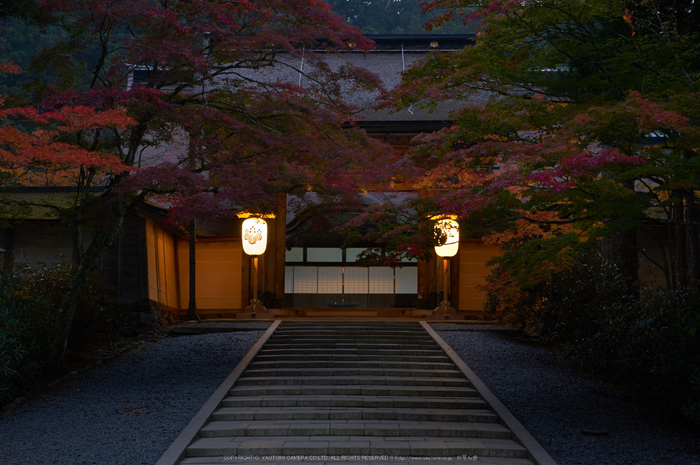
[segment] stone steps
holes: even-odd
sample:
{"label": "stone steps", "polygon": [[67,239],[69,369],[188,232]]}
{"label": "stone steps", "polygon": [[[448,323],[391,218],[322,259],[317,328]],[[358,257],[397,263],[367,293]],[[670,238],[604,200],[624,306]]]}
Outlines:
{"label": "stone steps", "polygon": [[460,378],[416,377],[382,376],[365,377],[353,376],[308,376],[304,377],[286,376],[260,377],[241,377],[238,381],[238,385],[242,386],[247,385],[278,385],[289,384],[320,385],[331,384],[336,385],[357,384],[390,385],[413,386],[431,386],[470,387],[469,381]]}
{"label": "stone steps", "polygon": [[419,390],[414,386],[392,385],[302,385],[256,385],[238,386],[228,392],[232,396],[256,396],[267,395],[271,396],[284,395],[292,396],[307,395],[360,395],[383,396],[421,396],[426,395],[431,396],[450,397],[477,396],[477,391],[470,387],[421,386]]}
{"label": "stone steps", "polygon": [[397,368],[367,368],[363,367],[343,368],[286,368],[252,369],[246,370],[242,377],[337,377],[344,377],[364,375],[374,377],[382,376],[389,377],[403,377],[409,374],[413,377],[461,378],[463,374],[457,370],[417,369]]}
{"label": "stone steps", "polygon": [[[310,344],[333,344],[338,342],[349,343],[378,345],[403,344],[410,344],[414,342],[419,342],[431,344],[435,342],[424,334],[415,333],[415,332],[404,331],[402,332],[371,332],[361,335],[347,335],[342,333],[314,334],[309,334],[299,335],[291,333],[287,335],[276,334],[271,337],[269,342],[273,344],[291,343],[303,345]],[[405,340],[408,336],[412,340]]]}
{"label": "stone steps", "polygon": [[202,437],[267,436],[360,436],[383,437],[449,437],[507,439],[511,438],[511,432],[505,427],[497,423],[465,422],[438,422],[371,420],[354,420],[342,422],[335,422],[320,420],[286,421],[214,421],[205,426],[201,431]]}
{"label": "stone steps", "polygon": [[433,398],[425,397],[413,398],[373,396],[337,396],[333,395],[321,396],[308,395],[296,397],[284,396],[232,397],[223,401],[222,405],[226,407],[335,407],[368,408],[372,407],[379,408],[417,408],[446,409],[453,408],[462,409],[485,408],[485,403],[481,400],[474,398],[453,397],[449,398]]}
{"label": "stone steps", "polygon": [[425,463],[433,460],[449,464],[452,458],[463,465],[467,461],[497,465],[531,465],[525,448],[514,440],[511,430],[499,423],[499,417],[430,335],[418,323],[348,323],[334,322],[314,323],[282,322],[242,373],[187,448],[183,464],[244,463],[266,464],[289,463],[379,463],[383,465]]}
{"label": "stone steps", "polygon": [[414,346],[417,344],[428,344],[432,345],[432,341],[428,338],[420,337],[416,337],[406,334],[414,340],[408,341],[398,341],[392,340],[388,335],[370,335],[364,338],[347,338],[340,335],[325,337],[315,337],[311,339],[301,339],[292,337],[278,338],[271,338],[268,343],[270,347],[288,344],[294,344],[295,347],[336,347],[340,346],[355,347],[363,347],[367,346],[376,348],[400,346]]}
{"label": "stone steps", "polygon": [[413,408],[377,408],[311,407],[250,407],[221,407],[211,415],[214,420],[346,420],[382,420],[456,422],[498,422],[498,417],[488,410],[472,409],[455,410],[447,409]]}
{"label": "stone steps", "polygon": [[[297,463],[305,465],[337,465],[341,463],[345,465],[365,465],[369,463],[376,465],[426,465],[427,461],[423,459],[412,459],[408,457],[397,457],[384,455],[380,456],[359,456],[355,457],[337,456],[325,456],[313,457],[312,461],[307,458],[303,461],[277,460],[282,457],[272,456],[258,457],[253,460],[245,460],[237,459],[233,461],[218,457],[189,457],[178,463],[185,465],[217,465],[233,463],[243,465],[290,465],[290,463]],[[520,458],[464,456],[451,460],[444,458],[438,461],[440,465],[464,465],[472,463],[482,465],[532,465],[531,460]]]}
{"label": "stone steps", "polygon": [[[410,362],[427,363],[434,362],[443,363],[450,360],[443,353],[435,351],[435,355],[390,355],[384,354],[379,357],[374,353],[370,352],[366,354],[349,353],[341,354],[337,353],[331,354],[327,352],[313,354],[313,362],[321,362],[330,363],[352,361],[372,361],[395,362]],[[253,363],[262,362],[267,362],[288,363],[303,362],[309,360],[299,360],[300,356],[309,355],[307,354],[298,354],[281,351],[273,354],[266,354],[262,353],[258,355]]]}
{"label": "stone steps", "polygon": [[357,361],[311,360],[299,360],[279,361],[272,360],[268,361],[259,361],[250,363],[249,368],[254,370],[263,369],[320,368],[322,369],[335,368],[361,368],[365,369],[378,368],[401,369],[409,370],[413,368],[418,369],[434,369],[454,371],[454,365],[450,363],[446,362],[390,361],[377,361],[367,360]]}
{"label": "stone steps", "polygon": [[363,348],[339,347],[324,347],[320,348],[316,347],[297,348],[291,349],[281,345],[274,348],[270,347],[261,352],[261,356],[282,354],[300,357],[312,356],[327,354],[331,351],[340,355],[367,355],[377,357],[378,360],[383,360],[383,356],[415,356],[419,357],[430,356],[441,356],[444,354],[438,349],[428,350],[404,348],[373,348],[369,347]]}
{"label": "stone steps", "polygon": [[307,456],[330,455],[349,456],[358,455],[430,457],[451,457],[467,455],[474,455],[482,457],[501,457],[526,458],[527,450],[508,439],[454,438],[425,438],[346,436],[262,436],[253,438],[246,436],[221,438],[200,438],[188,448],[188,457],[242,456],[262,456],[269,455],[292,456]]}
{"label": "stone steps", "polygon": [[344,348],[363,349],[367,348],[374,349],[391,349],[397,347],[416,347],[421,348],[420,344],[431,344],[431,341],[421,338],[416,341],[393,341],[389,340],[388,336],[378,336],[365,340],[361,340],[345,339],[339,336],[325,340],[296,340],[292,338],[280,341],[273,339],[268,343],[266,349],[272,348],[283,347],[289,348],[290,343],[299,349],[305,348],[326,347]]}

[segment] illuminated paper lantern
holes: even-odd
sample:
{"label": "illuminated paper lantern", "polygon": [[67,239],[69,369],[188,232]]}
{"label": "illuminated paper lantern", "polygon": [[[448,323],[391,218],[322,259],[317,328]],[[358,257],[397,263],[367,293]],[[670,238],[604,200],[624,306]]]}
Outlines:
{"label": "illuminated paper lantern", "polygon": [[438,239],[439,245],[435,246],[436,254],[441,257],[452,257],[456,255],[459,247],[459,225],[454,219],[439,219],[435,226],[435,234]]}
{"label": "illuminated paper lantern", "polygon": [[242,226],[242,237],[243,249],[246,254],[254,256],[261,255],[265,252],[266,248],[268,232],[266,221],[260,218],[249,218],[244,220]]}

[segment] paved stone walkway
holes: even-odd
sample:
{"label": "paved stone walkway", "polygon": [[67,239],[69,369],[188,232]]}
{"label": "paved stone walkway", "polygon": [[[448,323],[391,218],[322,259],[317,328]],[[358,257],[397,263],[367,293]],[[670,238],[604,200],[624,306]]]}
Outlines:
{"label": "paved stone walkway", "polygon": [[389,465],[433,462],[446,463],[472,463],[512,465],[555,464],[552,460],[487,391],[464,366],[460,367],[435,339],[437,335],[426,325],[415,322],[349,322],[315,323],[284,321],[275,323],[267,334],[267,339],[250,363],[236,375],[221,397],[210,402],[188,428],[197,430],[188,437],[181,437],[165,455],[158,465],[174,463],[191,464],[254,463],[258,464],[307,463],[378,463]]}

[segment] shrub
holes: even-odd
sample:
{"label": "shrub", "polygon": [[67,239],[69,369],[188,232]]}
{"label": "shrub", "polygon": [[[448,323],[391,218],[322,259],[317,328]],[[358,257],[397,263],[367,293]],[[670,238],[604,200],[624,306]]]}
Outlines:
{"label": "shrub", "polygon": [[54,360],[61,348],[61,338],[54,329],[58,318],[48,298],[34,292],[32,279],[26,275],[5,271],[0,276],[0,404],[4,404],[20,393],[21,389],[50,368],[49,361]]}
{"label": "shrub", "polygon": [[[80,350],[92,344],[104,342],[115,337],[115,325],[120,315],[120,308],[116,303],[116,293],[114,287],[101,282],[96,272],[89,279],[79,299],[68,342],[68,348]],[[73,264],[67,261],[63,261],[50,267],[40,263],[38,267],[26,267],[35,277],[32,284],[34,292],[47,298],[53,307],[57,307],[73,271]]]}
{"label": "shrub", "polygon": [[552,276],[548,282],[524,289],[520,289],[507,300],[492,291],[489,300],[491,310],[499,311],[508,321],[538,332],[545,340],[559,344],[568,358],[588,371],[607,380],[636,387],[651,399],[659,412],[670,411],[677,415],[682,414],[700,427],[700,341],[697,334],[700,323],[700,294],[694,290],[637,290],[622,280],[614,268],[589,262]]}
{"label": "shrub", "polygon": [[[58,329],[59,315],[56,309],[72,270],[72,264],[63,262],[53,266],[18,264],[11,268],[0,272],[0,405],[9,402],[42,375],[51,375],[61,368],[54,362],[60,358],[63,347],[63,338]],[[114,337],[114,327],[118,314],[118,306],[114,303],[114,290],[100,282],[96,276],[90,279],[80,300],[69,339],[68,347],[80,349],[90,344]]]}

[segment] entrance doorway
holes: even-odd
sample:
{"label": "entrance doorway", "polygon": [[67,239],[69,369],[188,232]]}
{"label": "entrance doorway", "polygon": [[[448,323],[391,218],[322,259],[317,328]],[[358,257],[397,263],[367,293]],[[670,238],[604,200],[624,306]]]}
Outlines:
{"label": "entrance doorway", "polygon": [[361,267],[356,264],[357,256],[365,249],[361,248],[296,247],[286,251],[285,284],[285,303],[287,307],[314,308],[415,308],[417,304],[417,263],[413,261],[402,262],[400,267]]}

